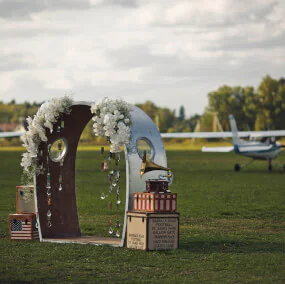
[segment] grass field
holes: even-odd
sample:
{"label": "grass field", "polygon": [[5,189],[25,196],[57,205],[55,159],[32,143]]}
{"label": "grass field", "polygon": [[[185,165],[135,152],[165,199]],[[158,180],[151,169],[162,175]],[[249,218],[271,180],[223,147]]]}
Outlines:
{"label": "grass field", "polygon": [[[79,283],[193,283],[285,283],[285,171],[275,168],[272,173],[267,173],[267,165],[263,162],[255,162],[243,171],[236,173],[233,168],[235,162],[244,163],[247,159],[231,154],[202,153],[198,151],[171,150],[167,152],[169,167],[173,170],[175,178],[171,190],[178,193],[178,210],[180,214],[180,249],[171,251],[159,251],[148,252],[102,246],[42,243],[35,241],[18,242],[9,240],[7,214],[15,212],[15,186],[20,184],[21,177],[20,160],[21,152],[15,148],[11,151],[0,151],[0,248],[1,252],[0,275],[0,283],[62,283],[66,282]],[[104,234],[108,228],[109,212],[105,203],[99,199],[103,187],[107,184],[99,170],[101,161],[98,152],[87,149],[78,152],[77,163],[77,202],[82,233],[87,234]],[[121,162],[122,184],[124,183],[124,164]],[[285,163],[285,155],[280,154],[279,161]]]}

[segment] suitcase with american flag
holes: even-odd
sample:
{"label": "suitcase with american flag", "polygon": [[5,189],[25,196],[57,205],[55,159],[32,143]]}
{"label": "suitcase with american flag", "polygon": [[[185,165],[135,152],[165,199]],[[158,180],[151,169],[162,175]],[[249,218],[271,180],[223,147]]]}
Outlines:
{"label": "suitcase with american flag", "polygon": [[14,240],[30,240],[39,239],[38,228],[37,230],[36,219],[36,215],[31,213],[32,214],[10,214],[8,220],[9,230],[11,239]]}

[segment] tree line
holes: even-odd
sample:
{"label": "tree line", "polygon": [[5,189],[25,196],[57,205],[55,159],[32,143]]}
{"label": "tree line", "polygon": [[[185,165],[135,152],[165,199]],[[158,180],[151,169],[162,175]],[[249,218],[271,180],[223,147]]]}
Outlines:
{"label": "tree line", "polygon": [[[230,127],[228,118],[229,114],[235,115],[239,130],[250,130],[285,129],[285,78],[275,79],[267,75],[262,80],[257,89],[251,86],[241,87],[243,86],[222,86],[208,94],[208,104],[203,114],[195,114],[187,118],[185,108],[183,104],[179,109],[178,113],[168,108],[160,107],[150,101],[146,101],[145,103],[136,105],[148,114],[153,120],[161,132],[192,132],[196,130],[203,131],[213,131],[213,119],[218,118],[220,123],[219,127],[225,131],[229,131]],[[0,101],[0,123],[9,123],[22,121],[28,116],[33,116],[41,104],[36,102],[32,103],[26,102],[22,104],[18,104],[13,100],[6,104]],[[92,132],[92,122],[90,122],[84,131],[81,139],[85,141],[94,140],[94,136]]]}

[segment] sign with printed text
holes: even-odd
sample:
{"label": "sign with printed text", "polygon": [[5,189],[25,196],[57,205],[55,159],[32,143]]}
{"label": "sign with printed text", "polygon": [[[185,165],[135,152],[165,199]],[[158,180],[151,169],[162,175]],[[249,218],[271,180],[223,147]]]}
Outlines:
{"label": "sign with printed text", "polygon": [[149,221],[149,226],[148,249],[151,250],[165,250],[174,249],[178,248],[178,218],[150,218]]}

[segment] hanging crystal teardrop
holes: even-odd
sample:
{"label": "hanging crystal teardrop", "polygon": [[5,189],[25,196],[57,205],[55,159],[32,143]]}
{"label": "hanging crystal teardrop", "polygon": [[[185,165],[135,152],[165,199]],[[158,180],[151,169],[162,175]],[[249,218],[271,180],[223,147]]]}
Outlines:
{"label": "hanging crystal teardrop", "polygon": [[104,193],[103,193],[101,193],[101,197],[100,197],[103,201],[106,197]]}
{"label": "hanging crystal teardrop", "polygon": [[119,228],[120,228],[120,221],[118,220],[116,220],[116,227]]}
{"label": "hanging crystal teardrop", "polygon": [[62,183],[61,185],[62,181],[62,175],[60,175],[59,178],[59,191],[62,191],[63,187],[62,189]]}
{"label": "hanging crystal teardrop", "polygon": [[120,237],[120,233],[118,229],[116,232],[116,237],[120,238],[118,237]]}
{"label": "hanging crystal teardrop", "polygon": [[47,216],[50,220],[51,215],[52,215],[50,210],[48,210],[47,212]]}
{"label": "hanging crystal teardrop", "polygon": [[51,188],[48,188],[47,190],[47,194],[50,198],[51,194]]}
{"label": "hanging crystal teardrop", "polygon": [[114,231],[112,227],[109,227],[108,233],[111,235],[111,233],[112,235]]}
{"label": "hanging crystal teardrop", "polygon": [[51,184],[50,183],[51,177],[49,171],[47,174],[47,183],[46,188],[49,189],[51,188]]}
{"label": "hanging crystal teardrop", "polygon": [[47,227],[49,227],[49,229],[52,225],[51,221],[48,221],[47,223]]}

